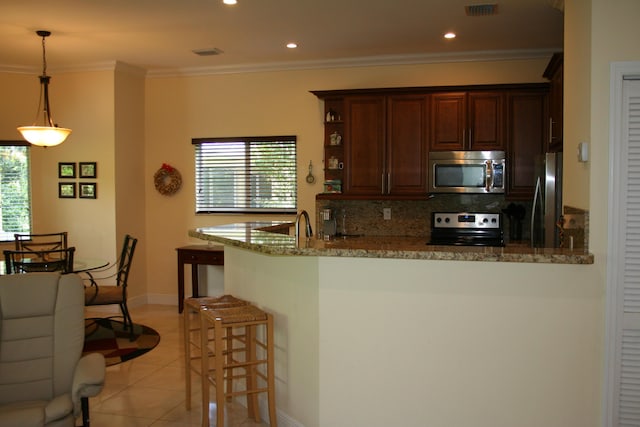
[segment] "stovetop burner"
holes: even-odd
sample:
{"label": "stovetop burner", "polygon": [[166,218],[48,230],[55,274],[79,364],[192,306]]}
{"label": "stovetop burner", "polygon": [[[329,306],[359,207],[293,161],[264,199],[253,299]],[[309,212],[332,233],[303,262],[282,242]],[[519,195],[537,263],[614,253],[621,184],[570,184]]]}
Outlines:
{"label": "stovetop burner", "polygon": [[428,244],[435,245],[481,246],[504,246],[504,241],[502,227],[502,214],[498,213],[471,213],[465,212],[461,213],[443,212],[432,214],[431,239]]}

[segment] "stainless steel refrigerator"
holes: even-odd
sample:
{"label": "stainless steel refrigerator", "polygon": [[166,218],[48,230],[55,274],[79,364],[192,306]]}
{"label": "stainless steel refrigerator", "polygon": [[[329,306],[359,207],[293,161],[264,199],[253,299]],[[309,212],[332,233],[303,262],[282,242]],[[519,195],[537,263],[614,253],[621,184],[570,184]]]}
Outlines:
{"label": "stainless steel refrigerator", "polygon": [[562,153],[547,153],[536,158],[535,167],[535,189],[531,215],[531,247],[560,247],[560,234],[557,224],[562,214]]}

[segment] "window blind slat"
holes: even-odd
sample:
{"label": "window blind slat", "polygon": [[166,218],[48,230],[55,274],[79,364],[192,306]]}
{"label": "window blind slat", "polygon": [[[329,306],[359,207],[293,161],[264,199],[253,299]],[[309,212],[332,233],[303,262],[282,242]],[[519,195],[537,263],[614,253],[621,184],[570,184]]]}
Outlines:
{"label": "window blind slat", "polygon": [[280,137],[214,138],[192,140],[196,150],[196,213],[221,212],[244,212],[248,213],[271,212],[295,213],[297,209],[297,183],[296,136]]}

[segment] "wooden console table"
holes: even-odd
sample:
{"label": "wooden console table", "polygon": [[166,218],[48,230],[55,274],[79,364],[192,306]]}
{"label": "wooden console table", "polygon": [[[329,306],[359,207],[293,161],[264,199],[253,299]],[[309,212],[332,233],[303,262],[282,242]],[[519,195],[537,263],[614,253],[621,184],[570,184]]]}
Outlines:
{"label": "wooden console table", "polygon": [[198,265],[224,265],[224,246],[196,245],[187,246],[176,248],[177,253],[178,271],[178,301],[179,313],[183,312],[185,294],[184,289],[184,264],[191,264],[192,270],[192,297],[199,297],[198,288]]}

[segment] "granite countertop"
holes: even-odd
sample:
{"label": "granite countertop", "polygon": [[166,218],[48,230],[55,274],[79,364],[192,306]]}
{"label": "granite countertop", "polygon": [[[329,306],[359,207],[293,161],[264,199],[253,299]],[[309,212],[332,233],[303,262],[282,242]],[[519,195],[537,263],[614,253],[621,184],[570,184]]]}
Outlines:
{"label": "granite countertop", "polygon": [[519,245],[503,247],[437,246],[425,244],[428,239],[424,237],[398,236],[368,236],[338,237],[327,241],[323,240],[301,238],[300,246],[296,244],[295,237],[284,233],[293,224],[286,221],[263,221],[259,222],[246,222],[199,228],[188,231],[189,236],[204,240],[243,248],[270,255],[311,256],[332,256],[366,258],[380,258],[505,262],[579,264],[594,264],[593,254],[578,250],[546,248],[530,248]]}

